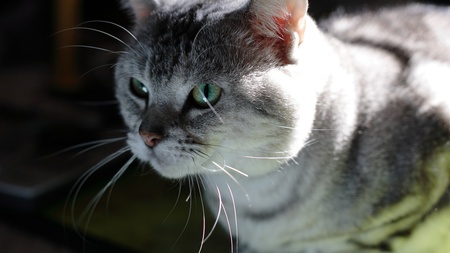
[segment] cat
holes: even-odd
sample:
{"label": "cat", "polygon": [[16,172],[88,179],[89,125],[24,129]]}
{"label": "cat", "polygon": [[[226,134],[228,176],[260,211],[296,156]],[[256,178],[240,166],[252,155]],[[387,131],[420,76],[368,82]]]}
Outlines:
{"label": "cat", "polygon": [[[128,128],[127,142],[135,157],[148,164],[162,176],[172,180],[195,179],[204,190],[203,197],[234,238],[232,252],[253,253],[349,253],[389,252],[408,253],[450,252],[449,196],[450,174],[450,8],[416,4],[355,14],[337,14],[318,24],[308,16],[308,0],[197,0],[193,1],[123,0],[123,5],[135,17],[134,38],[127,44],[126,53],[119,58],[115,71],[116,92],[121,114]],[[412,240],[421,233],[428,234],[440,243],[429,243],[431,239]]]}

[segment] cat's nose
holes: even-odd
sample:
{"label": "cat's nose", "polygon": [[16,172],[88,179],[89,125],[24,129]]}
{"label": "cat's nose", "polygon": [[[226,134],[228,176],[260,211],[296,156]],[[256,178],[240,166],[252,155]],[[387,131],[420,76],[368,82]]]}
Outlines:
{"label": "cat's nose", "polygon": [[153,148],[160,142],[163,137],[162,135],[145,131],[139,131],[139,133],[144,142],[148,147]]}

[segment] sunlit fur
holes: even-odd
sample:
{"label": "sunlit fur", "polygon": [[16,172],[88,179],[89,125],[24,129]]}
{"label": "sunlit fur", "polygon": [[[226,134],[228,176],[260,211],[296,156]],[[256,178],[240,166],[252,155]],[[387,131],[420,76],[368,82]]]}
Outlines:
{"label": "sunlit fur", "polygon": [[[134,11],[136,26],[116,66],[116,92],[122,115],[129,129],[127,142],[134,156],[141,161],[150,164],[160,175],[172,179],[187,179],[191,188],[203,189],[201,199],[206,201],[230,235],[231,252],[258,253],[333,253],[337,252],[354,253],[397,251],[398,244],[390,245],[395,239],[419,225],[436,208],[446,208],[448,204],[445,197],[449,183],[450,163],[445,157],[450,155],[450,106],[446,81],[450,72],[450,21],[448,9],[417,5],[370,13],[333,17],[319,27],[305,12],[307,0],[267,0],[237,1],[230,5],[218,5],[219,1],[157,1],[131,0],[125,4]],[[220,100],[207,108],[197,108],[190,99],[191,89],[202,83],[213,83],[223,90]],[[147,100],[134,96],[129,87],[130,78],[138,79],[150,91]],[[148,147],[139,134],[141,130],[156,132],[162,137],[156,146]],[[205,223],[200,250],[210,234]]]}

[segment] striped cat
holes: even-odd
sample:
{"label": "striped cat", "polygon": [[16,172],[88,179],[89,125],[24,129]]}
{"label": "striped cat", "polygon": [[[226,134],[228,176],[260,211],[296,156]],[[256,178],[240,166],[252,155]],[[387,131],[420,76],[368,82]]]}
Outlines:
{"label": "striped cat", "polygon": [[123,3],[135,17],[134,39],[128,44],[127,52],[120,57],[116,70],[116,92],[122,115],[129,129],[128,146],[139,160],[149,164],[162,176],[171,179],[195,178],[213,212],[218,213],[221,222],[232,235],[234,244],[232,251],[244,253],[363,253],[387,252],[404,253],[450,253],[450,213],[448,188],[450,180],[450,8],[414,5],[352,15],[336,15],[318,26],[307,14],[308,0],[128,0]]}

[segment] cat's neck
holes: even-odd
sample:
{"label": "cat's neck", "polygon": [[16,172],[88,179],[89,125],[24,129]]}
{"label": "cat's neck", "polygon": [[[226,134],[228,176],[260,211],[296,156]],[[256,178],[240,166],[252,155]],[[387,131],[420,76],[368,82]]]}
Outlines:
{"label": "cat's neck", "polygon": [[[220,190],[222,198],[230,202],[234,201],[241,206],[246,206],[261,210],[269,209],[281,203],[276,203],[277,195],[288,194],[292,192],[292,186],[300,186],[299,194],[303,192],[307,193],[314,188],[318,189],[317,181],[313,178],[320,176],[316,167],[330,166],[337,155],[345,153],[350,139],[357,127],[358,91],[355,84],[358,77],[353,75],[351,70],[353,63],[345,57],[345,45],[321,32],[312,19],[308,19],[308,28],[305,33],[305,39],[293,56],[297,61],[295,65],[287,67],[301,70],[295,73],[297,80],[303,80],[297,84],[313,87],[317,96],[315,117],[309,139],[313,144],[299,151],[297,155],[283,164],[275,162],[273,172],[259,176],[246,176],[230,171],[232,178],[227,174],[217,173],[206,176],[211,180],[204,180],[214,183],[208,184],[209,191],[216,192]],[[299,128],[303,123],[301,117],[298,121]],[[230,189],[234,192],[233,196],[229,193]],[[270,204],[265,200],[271,199]]]}
{"label": "cat's neck", "polygon": [[299,46],[298,67],[303,70],[298,80],[304,80],[301,85],[311,85],[315,86],[317,93],[317,99],[315,117],[313,127],[310,134],[311,138],[316,144],[308,148],[317,148],[323,151],[317,152],[323,156],[327,154],[336,154],[342,152],[349,140],[350,136],[357,130],[359,109],[360,104],[359,97],[362,91],[356,84],[360,81],[360,77],[355,74],[355,63],[352,57],[348,52],[348,45],[320,31],[313,20],[309,19],[305,35],[305,41]]}

